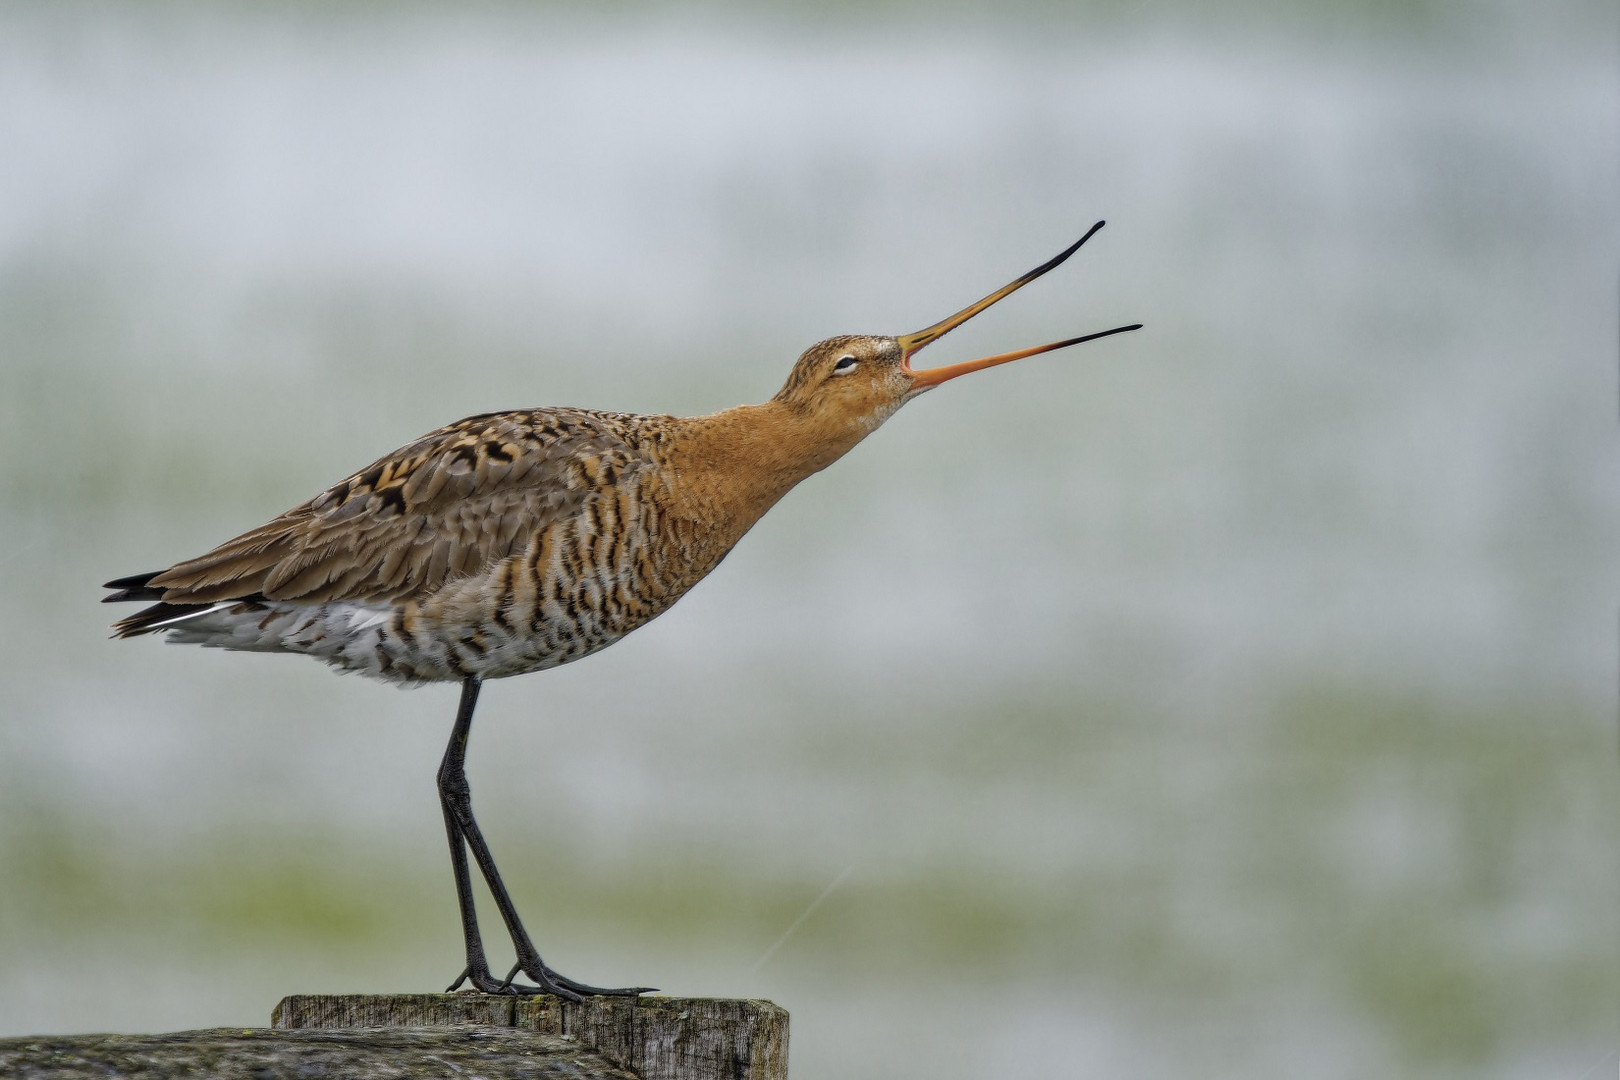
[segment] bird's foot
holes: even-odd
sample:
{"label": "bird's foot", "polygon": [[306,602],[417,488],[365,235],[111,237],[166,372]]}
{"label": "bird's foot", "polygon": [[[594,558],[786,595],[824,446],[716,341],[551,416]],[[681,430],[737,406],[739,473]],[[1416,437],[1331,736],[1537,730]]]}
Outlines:
{"label": "bird's foot", "polygon": [[543,992],[537,987],[532,987],[522,984],[513,984],[511,975],[504,981],[495,980],[491,972],[485,967],[478,969],[470,966],[446,989],[445,993],[453,993],[465,983],[469,984],[470,988],[486,994],[517,995],[531,995]]}
{"label": "bird's foot", "polygon": [[[634,997],[644,993],[656,992],[654,987],[603,988],[581,983],[566,977],[546,966],[536,954],[531,954],[526,958],[520,958],[501,985],[521,994],[550,993],[575,1002],[582,1002],[586,996],[623,996]],[[536,988],[525,987],[511,982],[520,971],[539,984]]]}

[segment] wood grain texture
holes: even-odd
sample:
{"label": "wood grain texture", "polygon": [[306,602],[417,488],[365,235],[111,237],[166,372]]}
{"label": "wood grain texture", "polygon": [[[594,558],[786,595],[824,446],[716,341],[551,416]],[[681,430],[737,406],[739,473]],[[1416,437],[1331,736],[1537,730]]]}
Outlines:
{"label": "wood grain texture", "polygon": [[150,1080],[202,1076],[215,1080],[402,1080],[421,1077],[478,1077],[495,1080],[637,1080],[637,1076],[569,1038],[536,1034],[507,1027],[452,1026],[427,1028],[325,1030],[215,1029],[155,1035],[97,1035],[33,1037],[0,1040],[0,1076],[25,1080],[85,1080],[117,1077]]}
{"label": "wood grain texture", "polygon": [[274,1028],[285,1030],[323,1030],[433,1025],[482,1025],[515,1029],[550,1038],[566,1038],[646,1080],[787,1080],[788,1014],[780,1007],[762,1000],[694,999],[645,996],[638,998],[590,998],[578,1005],[551,996],[519,997],[462,993],[433,995],[297,995],[282,1000],[271,1017]]}

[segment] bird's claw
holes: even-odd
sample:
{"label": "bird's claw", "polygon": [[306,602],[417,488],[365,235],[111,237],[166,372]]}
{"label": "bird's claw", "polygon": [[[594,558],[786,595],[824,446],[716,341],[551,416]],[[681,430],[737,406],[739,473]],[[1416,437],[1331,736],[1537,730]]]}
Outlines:
{"label": "bird's claw", "polygon": [[[633,997],[657,991],[648,987],[602,988],[572,980],[549,968],[535,955],[526,960],[520,959],[503,980],[496,980],[486,967],[469,965],[444,992],[452,993],[465,984],[475,991],[487,994],[518,996],[554,995],[575,1003],[581,1003],[589,996],[622,996]],[[527,974],[537,985],[518,984],[513,981],[519,973]]]}
{"label": "bird's claw", "polygon": [[511,981],[520,971],[526,974],[538,984],[538,988],[521,988],[520,993],[550,993],[576,1003],[582,1002],[586,996],[616,996],[635,997],[655,990],[651,987],[603,988],[581,983],[566,977],[546,966],[535,953],[524,957],[520,957],[502,985],[511,986]]}
{"label": "bird's claw", "polygon": [[539,988],[511,982],[516,970],[503,981],[497,981],[487,969],[477,970],[469,967],[446,989],[446,993],[454,992],[465,983],[469,983],[472,990],[486,994],[517,996],[528,996],[544,992]]}

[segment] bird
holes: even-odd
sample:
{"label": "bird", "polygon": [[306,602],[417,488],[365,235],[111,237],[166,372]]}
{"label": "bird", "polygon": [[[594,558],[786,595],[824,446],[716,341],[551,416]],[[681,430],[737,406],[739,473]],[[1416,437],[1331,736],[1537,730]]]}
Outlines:
{"label": "bird", "polygon": [[[427,433],[266,523],[188,561],[107,582],[104,602],[143,602],[149,605],[113,624],[114,639],[162,634],[170,641],[235,650],[310,655],[339,669],[402,685],[460,683],[460,699],[437,779],[459,907],[466,964],[450,987],[497,994],[553,994],[569,1000],[648,993],[651,987],[600,988],[566,977],[543,962],[520,918],[474,815],[464,765],[472,719],[483,682],[557,667],[600,651],[667,610],[718,565],[749,529],[795,485],[839,459],[912,399],[962,375],[1142,327],[1139,323],[946,366],[918,370],[910,362],[918,351],[1068,259],[1106,223],[1100,221],[1058,255],[968,307],[920,331],[898,335],[841,335],[814,344],[795,361],[781,390],[768,401],[690,418],[550,407],[474,415]],[[469,852],[488,888],[514,947],[515,964],[502,980],[489,967],[475,911]]]}

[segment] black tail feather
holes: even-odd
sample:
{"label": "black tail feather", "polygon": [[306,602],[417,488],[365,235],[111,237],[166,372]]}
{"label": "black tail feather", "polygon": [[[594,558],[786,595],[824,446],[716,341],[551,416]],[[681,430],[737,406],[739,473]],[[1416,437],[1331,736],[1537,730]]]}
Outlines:
{"label": "black tail feather", "polygon": [[[144,602],[151,605],[128,616],[113,625],[114,636],[120,638],[137,636],[167,629],[164,625],[189,614],[195,614],[216,604],[215,600],[199,603],[171,602],[163,600],[168,590],[148,583],[163,571],[154,571],[116,579],[107,583],[104,587],[115,591],[103,598],[103,603],[129,601]],[[255,593],[235,598],[234,603],[252,608],[262,603],[264,599],[261,594]]]}
{"label": "black tail feather", "polygon": [[148,582],[163,571],[153,571],[121,578],[105,583],[104,588],[119,590],[103,598],[103,603],[130,601],[160,601],[164,593],[164,589],[149,586]]}
{"label": "black tail feather", "polygon": [[157,624],[192,610],[195,606],[163,603],[164,589],[147,584],[162,571],[153,571],[121,578],[106,583],[103,587],[114,591],[102,599],[103,603],[133,601],[147,602],[154,604],[113,624],[114,637],[130,637],[153,632]]}

